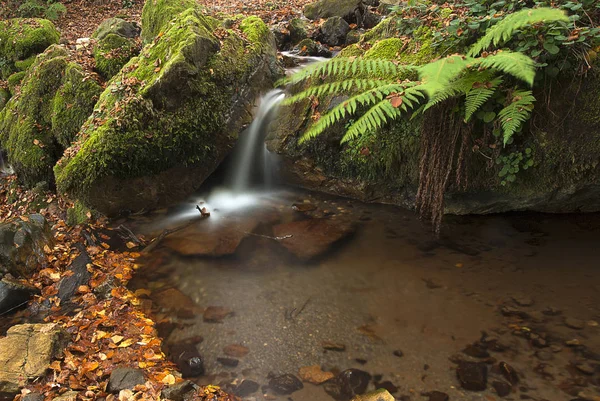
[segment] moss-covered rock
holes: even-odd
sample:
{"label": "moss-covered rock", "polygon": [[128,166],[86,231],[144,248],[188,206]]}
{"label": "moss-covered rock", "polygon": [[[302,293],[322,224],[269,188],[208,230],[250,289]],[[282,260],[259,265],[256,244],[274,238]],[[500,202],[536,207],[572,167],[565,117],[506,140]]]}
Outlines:
{"label": "moss-covered rock", "polygon": [[295,18],[289,21],[288,27],[289,35],[289,39],[292,45],[296,44],[305,39],[309,37],[310,26],[308,22],[304,19],[299,18]]}
{"label": "moss-covered rock", "polygon": [[356,15],[362,15],[364,8],[362,0],[319,0],[319,1],[306,5],[303,10],[304,14],[308,19],[313,20],[326,19],[332,17],[341,17],[351,23],[357,23]]}
{"label": "moss-covered rock", "polygon": [[97,42],[94,48],[93,52],[96,64],[96,70],[104,79],[108,80],[118,73],[125,64],[133,57],[139,53],[139,49],[136,43],[132,40],[114,33],[110,33]]}
{"label": "moss-covered rock", "polygon": [[67,210],[66,221],[67,225],[72,226],[83,224],[88,222],[94,214],[94,212],[88,208],[82,203],[78,201],[76,201],[73,206]]}
{"label": "moss-covered rock", "polygon": [[[81,118],[77,119],[76,114],[89,114],[93,105],[93,98],[101,91],[97,83],[95,90],[73,95],[73,93],[91,84],[79,85],[73,78],[73,73],[69,70],[78,70],[81,81],[85,79],[80,67],[68,60],[69,52],[62,47],[54,45],[38,56],[33,64],[26,72],[21,84],[21,90],[12,97],[0,114],[0,143],[8,154],[8,160],[15,170],[22,183],[32,186],[40,181],[53,182],[52,168],[64,149],[55,135],[60,130],[61,138],[65,138],[68,132],[78,131]],[[61,101],[62,98],[83,100],[81,103],[69,103]]]}
{"label": "moss-covered rock", "polygon": [[197,2],[194,0],[146,0],[142,13],[142,31],[141,35],[144,42],[147,43],[151,42],[160,32],[168,30],[167,23],[184,11],[188,9],[197,7]]}
{"label": "moss-covered rock", "polygon": [[134,38],[139,36],[141,29],[137,24],[133,22],[129,22],[123,19],[119,18],[110,18],[103,21],[94,32],[91,37],[99,41],[103,39],[110,34],[115,34],[121,36],[125,38]]}
{"label": "moss-covered rock", "polygon": [[0,112],[4,108],[9,99],[10,99],[11,95],[8,89],[7,89],[0,87]]}
{"label": "moss-covered rock", "polygon": [[89,116],[102,91],[101,86],[94,80],[88,78],[79,65],[70,62],[66,67],[63,79],[62,84],[55,94],[53,101],[53,110],[51,124],[53,136],[63,150],[70,146],[80,128]]}
{"label": "moss-covered rock", "polygon": [[26,72],[24,71],[20,71],[15,73],[8,77],[7,82],[11,94],[15,94],[22,81],[26,74]]}
{"label": "moss-covered rock", "polygon": [[[125,210],[142,210],[169,203],[194,191],[217,166],[231,149],[242,126],[250,121],[253,102],[261,91],[270,86],[279,73],[273,36],[260,18],[252,17],[243,20],[239,25],[244,37],[222,27],[219,21],[202,15],[196,8],[191,8],[177,15],[153,42],[144,48],[140,56],[132,59],[110,83],[102,94],[93,114],[83,126],[77,141],[54,168],[58,190],[81,201],[87,206],[109,215]],[[143,31],[149,32],[158,25],[152,20],[149,27],[143,24]]]}
{"label": "moss-covered rock", "polygon": [[[473,143],[480,147],[481,152],[473,152],[468,155],[469,188],[461,191],[450,188],[446,198],[446,212],[459,214],[504,212],[514,210],[530,210],[550,212],[600,211],[600,74],[597,64],[586,78],[568,78],[553,83],[550,99],[541,89],[536,95],[538,99],[531,122],[510,146],[503,147],[492,139],[481,139],[482,130],[473,130]],[[268,143],[269,149],[283,155],[283,172],[292,183],[311,189],[368,200],[375,199],[413,208],[419,177],[420,137],[423,122],[419,119],[396,121],[380,132],[363,136],[351,143],[339,144],[348,119],[333,126],[320,136],[302,145],[298,141],[312,121],[310,101],[282,107],[278,119],[274,122]],[[359,44],[349,46],[340,53],[340,57],[361,57],[365,48],[364,58],[394,59],[406,64],[423,64],[438,58],[440,50],[431,46],[432,31],[423,27],[416,30],[410,40],[387,35],[395,30],[396,18],[389,18],[376,29],[380,36],[368,32]],[[499,174],[502,164],[493,163],[498,155],[516,158],[520,152],[533,160],[533,167],[517,172],[515,181],[504,185]],[[346,99],[340,96],[322,100],[316,111],[322,114]],[[484,144],[491,140],[490,146]]]}
{"label": "moss-covered rock", "polygon": [[345,20],[340,17],[331,17],[321,25],[319,32],[318,39],[323,43],[332,46],[336,46],[343,45],[346,41],[346,36],[350,30],[349,24]]}
{"label": "moss-covered rock", "polygon": [[[59,42],[59,34],[52,22],[48,20],[40,19],[34,19],[16,18],[3,21],[0,21],[0,78],[6,79],[19,69],[15,64],[20,61],[24,61],[42,52],[51,45]],[[21,65],[20,69],[24,70],[23,65]]]}

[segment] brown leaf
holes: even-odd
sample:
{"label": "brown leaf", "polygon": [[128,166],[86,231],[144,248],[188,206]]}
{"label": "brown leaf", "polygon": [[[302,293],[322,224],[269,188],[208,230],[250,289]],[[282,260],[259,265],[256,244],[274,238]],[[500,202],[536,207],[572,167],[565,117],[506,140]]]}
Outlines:
{"label": "brown leaf", "polygon": [[396,108],[400,107],[402,105],[403,101],[401,97],[399,96],[395,96],[391,98],[390,97],[390,102],[393,107]]}

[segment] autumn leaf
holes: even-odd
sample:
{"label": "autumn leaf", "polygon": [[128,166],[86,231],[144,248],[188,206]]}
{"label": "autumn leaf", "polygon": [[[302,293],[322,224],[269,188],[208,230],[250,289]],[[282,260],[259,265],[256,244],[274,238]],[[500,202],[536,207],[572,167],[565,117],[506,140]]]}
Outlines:
{"label": "autumn leaf", "polygon": [[389,99],[391,104],[394,108],[397,108],[401,106],[403,102],[402,98],[399,96],[394,96]]}

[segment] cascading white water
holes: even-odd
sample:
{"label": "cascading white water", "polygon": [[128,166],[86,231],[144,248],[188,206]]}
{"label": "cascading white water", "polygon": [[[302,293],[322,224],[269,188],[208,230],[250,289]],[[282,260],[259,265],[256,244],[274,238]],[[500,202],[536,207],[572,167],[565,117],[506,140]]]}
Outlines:
{"label": "cascading white water", "polygon": [[276,112],[278,106],[285,96],[284,92],[278,88],[269,92],[262,98],[256,115],[254,120],[246,132],[241,135],[234,156],[234,160],[229,179],[230,183],[230,189],[235,193],[242,193],[249,190],[254,177],[260,177],[266,185],[270,179],[271,172],[266,169],[270,167],[269,162],[269,155],[264,142],[266,131]]}

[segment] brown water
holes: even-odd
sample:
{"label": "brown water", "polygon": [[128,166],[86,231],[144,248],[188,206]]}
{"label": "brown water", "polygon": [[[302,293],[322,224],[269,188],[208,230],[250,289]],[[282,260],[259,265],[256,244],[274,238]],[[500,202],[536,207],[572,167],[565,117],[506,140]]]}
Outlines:
{"label": "brown water", "polygon": [[[212,214],[209,218],[196,220],[191,227],[171,235],[150,254],[130,286],[152,290],[152,307],[169,344],[200,335],[203,339],[196,347],[203,356],[207,375],[193,381],[234,386],[245,378],[266,386],[269,374],[291,373],[296,375],[300,366],[319,365],[326,371],[336,372],[355,367],[397,385],[396,399],[427,400],[422,394],[435,390],[447,393],[451,400],[500,400],[491,383],[503,379],[497,362],[505,361],[517,371],[520,379],[506,399],[561,400],[600,396],[600,302],[600,216],[526,214],[479,217],[447,217],[442,238],[436,241],[413,213],[393,206],[375,205],[288,189],[261,199],[256,205],[233,212],[219,212],[219,203],[206,204]],[[314,261],[302,262],[281,245],[285,239],[273,239],[273,225],[310,218],[323,217],[343,226],[352,223],[356,228],[354,234],[340,241]],[[480,339],[483,331],[505,346],[504,352],[489,351],[493,359],[484,358],[490,372],[486,391],[474,392],[462,389],[456,376],[456,360],[482,360],[463,354],[464,348]],[[149,238],[186,221],[176,216],[194,216],[194,203],[168,212],[136,218],[135,230]],[[281,398],[265,387],[247,398],[254,400],[333,400],[321,387],[306,382],[303,389]],[[219,257],[180,255],[212,246],[210,238],[221,238],[228,248],[239,233],[248,233],[233,255]],[[236,367],[226,367],[216,359],[225,356],[223,348],[236,343],[249,348]],[[221,306],[234,312],[219,323],[204,322],[203,311],[210,306]],[[503,305],[528,314],[523,318],[501,314]],[[316,205],[316,210],[303,213],[293,210],[292,204]],[[324,350],[324,341],[345,345],[345,351]],[[565,319],[580,319],[583,329],[575,329],[565,326]],[[568,340],[578,340],[578,345],[566,345]],[[404,356],[393,355],[399,349]]]}

